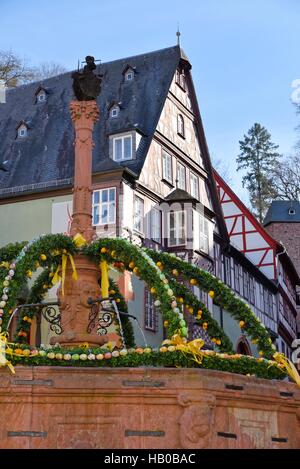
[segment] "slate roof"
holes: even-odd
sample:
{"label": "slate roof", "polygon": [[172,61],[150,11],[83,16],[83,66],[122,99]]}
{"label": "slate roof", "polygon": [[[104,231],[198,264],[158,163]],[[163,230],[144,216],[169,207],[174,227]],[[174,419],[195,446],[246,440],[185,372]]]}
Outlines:
{"label": "slate roof", "polygon": [[[74,97],[72,87],[71,71],[58,76],[8,90],[6,94],[6,104],[0,104],[0,166],[6,161],[5,167],[10,171],[0,170],[0,197],[7,197],[9,192],[18,192],[11,188],[23,186],[22,192],[26,192],[26,186],[31,185],[31,193],[36,184],[36,190],[46,190],[56,185],[69,185],[74,171],[74,131],[69,112],[69,103]],[[127,167],[137,176],[141,170],[174,74],[181,58],[186,61],[188,60],[178,45],[169,48],[101,64],[96,71],[103,74],[102,89],[98,101],[100,112],[100,119],[95,125],[93,138],[95,142],[93,153],[93,173],[114,169],[122,165]],[[108,138],[110,134],[138,129],[142,137],[135,160],[117,163],[108,158],[109,150]],[[122,102],[118,119],[110,119],[108,109],[112,102]],[[16,129],[20,122],[25,122],[28,126],[28,136],[23,139],[16,139]],[[132,66],[136,72],[133,80],[125,82],[122,73],[127,65]],[[47,90],[47,102],[36,103],[36,93],[40,86]]]}
{"label": "slate roof", "polygon": [[176,188],[170,193],[166,196],[164,200],[167,202],[173,202],[177,201],[179,202],[183,201],[190,202],[198,202],[198,200],[192,196],[186,191],[182,189]]}
{"label": "slate roof", "polygon": [[300,222],[300,202],[298,201],[278,200],[280,201],[273,201],[270,206],[264,220],[264,227],[273,222],[278,222],[291,223]]}

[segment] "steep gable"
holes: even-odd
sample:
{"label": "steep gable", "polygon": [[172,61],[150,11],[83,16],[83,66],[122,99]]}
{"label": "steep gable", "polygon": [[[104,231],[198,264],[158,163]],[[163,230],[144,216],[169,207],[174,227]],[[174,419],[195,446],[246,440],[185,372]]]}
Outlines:
{"label": "steep gable", "polygon": [[[191,65],[184,51],[180,48],[180,59],[175,70],[163,103],[156,129],[147,156],[140,174],[139,181],[150,189],[154,191],[161,197],[166,197],[170,191],[176,187],[176,169],[178,164],[185,164],[187,187],[189,183],[190,174],[196,174],[199,179],[200,202],[216,214],[215,232],[221,234],[223,244],[228,243],[228,236],[220,205],[214,180],[208,147],[206,141],[198,104],[191,74]],[[172,185],[164,184],[162,170],[162,151],[166,151],[172,156],[173,178]],[[178,127],[178,117],[184,121],[184,135]],[[184,74],[184,82],[180,77],[181,70]]]}
{"label": "steep gable", "polygon": [[234,193],[215,170],[214,175],[217,185],[218,192],[230,240],[233,246],[246,255],[251,261],[255,265],[270,279],[275,279],[277,275],[276,270],[276,257],[277,245],[276,241],[272,239],[256,219]]}

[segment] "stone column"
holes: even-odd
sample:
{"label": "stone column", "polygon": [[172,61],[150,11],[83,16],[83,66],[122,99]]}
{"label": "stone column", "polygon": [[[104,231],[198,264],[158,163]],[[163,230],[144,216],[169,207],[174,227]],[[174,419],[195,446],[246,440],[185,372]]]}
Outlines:
{"label": "stone column", "polygon": [[78,233],[82,234],[88,243],[91,242],[95,235],[95,230],[92,224],[92,151],[94,144],[92,138],[92,133],[94,125],[99,117],[99,111],[96,101],[72,101],[70,104],[71,115],[75,129],[75,167],[73,197],[73,215],[71,227],[71,237]]}
{"label": "stone column", "polygon": [[[97,334],[97,328],[96,323],[91,329],[91,309],[87,299],[99,297],[101,293],[99,285],[100,274],[99,267],[82,254],[74,256],[78,278],[77,282],[72,279],[72,269],[68,261],[63,296],[61,286],[58,291],[58,296],[60,303],[62,334],[51,339],[52,344],[57,342],[64,346],[77,346],[84,342],[88,342],[92,346],[103,345],[109,338]],[[73,214],[71,228],[71,236],[81,233],[88,243],[92,241],[96,233],[92,223],[92,150],[93,146],[92,133],[94,124],[100,115],[96,101],[72,101],[70,105],[71,115],[75,129],[75,168],[73,198]]]}

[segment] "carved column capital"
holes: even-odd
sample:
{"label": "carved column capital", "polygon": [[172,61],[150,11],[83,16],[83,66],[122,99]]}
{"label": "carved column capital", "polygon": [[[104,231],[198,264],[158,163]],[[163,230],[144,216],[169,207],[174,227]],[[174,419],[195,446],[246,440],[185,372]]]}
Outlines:
{"label": "carved column capital", "polygon": [[71,118],[75,125],[80,121],[89,120],[92,125],[98,120],[99,116],[99,111],[98,106],[96,101],[92,100],[90,101],[71,101],[70,106]]}

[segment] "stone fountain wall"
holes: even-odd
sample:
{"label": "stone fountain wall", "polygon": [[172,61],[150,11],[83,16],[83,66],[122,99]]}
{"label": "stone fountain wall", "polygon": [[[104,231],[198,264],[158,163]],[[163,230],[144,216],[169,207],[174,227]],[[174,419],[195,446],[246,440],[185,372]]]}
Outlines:
{"label": "stone fountain wall", "polygon": [[300,448],[300,389],[292,383],[259,379],[223,372],[195,369],[151,368],[111,369],[52,367],[18,367],[14,376],[6,369],[0,369],[0,448],[143,448],[192,449],[199,448]]}

